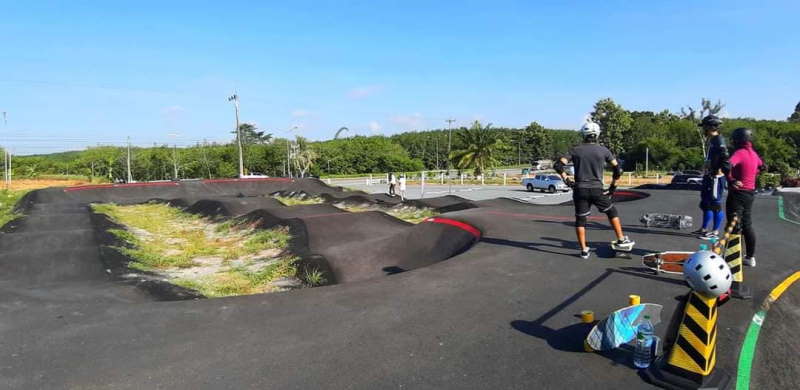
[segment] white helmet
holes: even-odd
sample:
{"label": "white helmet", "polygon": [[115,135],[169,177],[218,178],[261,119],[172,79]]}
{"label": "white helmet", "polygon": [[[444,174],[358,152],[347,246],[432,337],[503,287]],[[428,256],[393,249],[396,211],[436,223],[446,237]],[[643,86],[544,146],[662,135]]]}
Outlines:
{"label": "white helmet", "polygon": [[730,268],[722,256],[707,250],[702,250],[695,253],[684,263],[683,274],[691,288],[697,292],[710,297],[717,297],[728,291],[731,286],[732,280]]}
{"label": "white helmet", "polygon": [[596,123],[592,122],[589,118],[583,125],[580,130],[583,137],[592,136],[597,137],[601,134],[600,126]]}

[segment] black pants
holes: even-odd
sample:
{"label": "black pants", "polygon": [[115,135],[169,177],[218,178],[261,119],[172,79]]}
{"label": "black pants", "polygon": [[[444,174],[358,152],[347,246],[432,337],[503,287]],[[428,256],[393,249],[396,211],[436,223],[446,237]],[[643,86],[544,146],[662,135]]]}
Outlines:
{"label": "black pants", "polygon": [[752,207],[754,200],[754,192],[750,191],[737,190],[731,189],[728,194],[726,205],[726,212],[728,220],[732,218],[734,214],[739,216],[739,222],[735,232],[741,232],[744,238],[745,248],[747,257],[754,257],[756,242],[756,237],[752,225]]}
{"label": "black pants", "polygon": [[600,212],[608,214],[613,208],[613,203],[610,197],[604,194],[602,188],[575,188],[573,191],[573,200],[575,208],[575,214],[579,217],[584,217],[590,215],[592,205],[596,206]]}

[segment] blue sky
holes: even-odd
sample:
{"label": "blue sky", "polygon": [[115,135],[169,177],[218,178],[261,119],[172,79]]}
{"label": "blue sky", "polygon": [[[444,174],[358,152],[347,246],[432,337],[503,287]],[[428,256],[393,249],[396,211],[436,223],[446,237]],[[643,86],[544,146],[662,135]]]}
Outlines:
{"label": "blue sky", "polygon": [[705,97],[726,101],[728,115],[785,120],[800,99],[800,31],[797,27],[800,1],[743,1],[406,1],[110,2],[3,2],[0,29],[0,111],[8,112],[7,128],[0,127],[0,142],[19,154],[72,150],[99,143],[123,143],[128,136],[138,145],[167,142],[185,144],[201,140],[227,140],[233,127],[233,107],[225,99],[235,88],[241,97],[241,117],[282,138],[294,124],[298,133],[313,139],[328,139],[342,125],[357,134],[389,134],[406,130],[444,127],[449,116],[462,125],[476,119],[502,126],[522,126],[534,120],[549,128],[576,128],[597,99],[610,96],[629,110],[674,110]]}

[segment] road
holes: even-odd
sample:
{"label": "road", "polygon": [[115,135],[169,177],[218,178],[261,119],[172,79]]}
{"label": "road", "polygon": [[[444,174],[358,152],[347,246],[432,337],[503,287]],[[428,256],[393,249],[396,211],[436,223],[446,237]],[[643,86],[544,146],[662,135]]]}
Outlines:
{"label": "road", "polygon": [[[530,192],[518,185],[510,186],[506,186],[454,185],[451,187],[447,185],[425,185],[424,198],[429,198],[450,195],[455,195],[475,201],[505,197],[536,204],[557,204],[571,200],[571,192],[567,193],[560,192],[553,194],[537,192]],[[361,190],[373,194],[387,192],[387,186],[384,184],[367,185],[363,183],[361,184],[353,184],[347,187]],[[409,185],[406,196],[410,199],[418,199],[423,198],[420,185]]]}

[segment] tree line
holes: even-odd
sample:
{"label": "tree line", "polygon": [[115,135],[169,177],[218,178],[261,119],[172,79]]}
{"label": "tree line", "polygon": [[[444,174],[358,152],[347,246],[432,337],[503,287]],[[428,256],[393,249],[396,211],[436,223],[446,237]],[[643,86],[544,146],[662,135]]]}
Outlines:
{"label": "tree line", "polygon": [[[310,141],[302,137],[293,139],[277,138],[249,123],[240,125],[245,173],[274,176],[331,175],[450,169],[481,175],[496,166],[525,165],[540,159],[553,159],[564,154],[581,139],[579,133],[573,130],[546,129],[534,121],[524,128],[495,127],[477,121],[468,127],[407,132],[388,136],[353,136],[322,141]],[[643,170],[647,155],[650,169],[667,170],[700,169],[704,160],[704,138],[697,125],[702,116],[722,111],[724,104],[703,99],[698,107],[685,107],[680,113],[627,110],[609,98],[597,101],[589,115],[602,129],[600,140],[622,161],[625,170]],[[238,176],[238,150],[234,134],[230,143],[199,144],[179,148],[166,145],[131,148],[131,175],[136,181],[169,180],[180,178],[222,178]],[[127,180],[127,147],[101,146],[79,151],[42,155],[15,157],[12,169],[14,177],[35,177],[45,174],[67,174],[99,177],[112,181]],[[725,119],[721,132],[727,136],[734,128],[747,127],[754,129],[756,150],[763,156],[769,170],[783,177],[797,176],[800,158],[800,102],[786,121],[739,118]]]}

